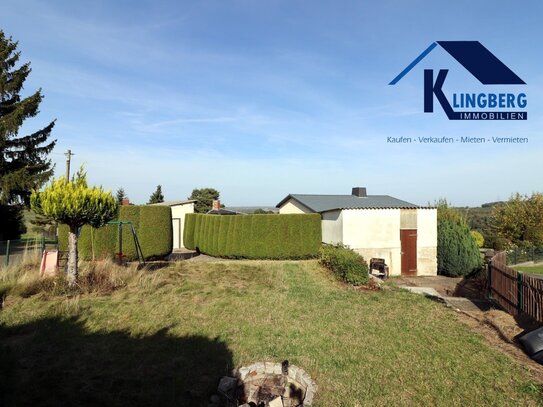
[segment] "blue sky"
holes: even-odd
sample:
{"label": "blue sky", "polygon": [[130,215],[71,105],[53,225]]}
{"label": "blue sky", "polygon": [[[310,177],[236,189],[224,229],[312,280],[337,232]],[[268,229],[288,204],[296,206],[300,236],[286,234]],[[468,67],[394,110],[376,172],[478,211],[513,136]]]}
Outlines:
{"label": "blue sky", "polygon": [[[422,205],[444,196],[455,205],[474,205],[507,198],[514,192],[529,193],[543,190],[542,157],[543,100],[542,3],[533,1],[520,6],[508,1],[382,1],[378,2],[344,1],[335,2],[313,1],[42,1],[20,0],[5,3],[0,9],[0,28],[19,42],[22,61],[31,60],[33,70],[25,85],[24,95],[41,87],[45,96],[38,116],[25,124],[25,131],[32,131],[57,118],[54,136],[59,141],[52,156],[58,176],[64,174],[65,163],[64,150],[73,150],[72,168],[85,164],[90,182],[115,192],[121,185],[134,203],[145,203],[157,184],[162,185],[166,200],[186,199],[193,188],[215,187],[226,205],[274,205],[289,193],[348,194],[352,186],[367,186],[369,194],[387,194]],[[450,68],[445,91],[454,92],[503,91],[504,87],[483,87],[444,51],[437,48],[394,87],[387,84],[422,51],[435,40],[479,40],[528,84],[523,87],[510,87],[505,90],[528,93],[528,121],[449,121],[437,103],[434,114],[423,113],[422,69]],[[420,137],[529,137],[529,144],[394,145],[386,142],[388,136]]]}

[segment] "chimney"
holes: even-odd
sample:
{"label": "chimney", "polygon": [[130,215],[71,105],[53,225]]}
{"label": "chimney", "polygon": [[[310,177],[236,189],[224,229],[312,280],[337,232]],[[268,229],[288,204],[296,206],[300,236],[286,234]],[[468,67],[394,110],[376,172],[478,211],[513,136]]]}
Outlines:
{"label": "chimney", "polygon": [[358,197],[367,197],[366,187],[353,187],[352,190],[352,195]]}
{"label": "chimney", "polygon": [[131,205],[130,204],[129,198],[123,198],[121,204],[123,206]]}
{"label": "chimney", "polygon": [[216,199],[218,200],[213,200],[212,205],[212,209],[215,210],[219,210],[221,206],[220,201],[220,200]]}

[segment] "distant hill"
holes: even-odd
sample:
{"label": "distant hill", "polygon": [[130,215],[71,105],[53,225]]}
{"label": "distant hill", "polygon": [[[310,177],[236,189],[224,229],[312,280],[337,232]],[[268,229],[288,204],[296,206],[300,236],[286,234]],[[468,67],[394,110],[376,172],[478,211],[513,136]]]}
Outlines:
{"label": "distant hill", "polygon": [[252,214],[253,213],[259,209],[263,210],[267,212],[279,213],[279,209],[273,206],[239,206],[235,207],[229,206],[226,209],[248,214]]}

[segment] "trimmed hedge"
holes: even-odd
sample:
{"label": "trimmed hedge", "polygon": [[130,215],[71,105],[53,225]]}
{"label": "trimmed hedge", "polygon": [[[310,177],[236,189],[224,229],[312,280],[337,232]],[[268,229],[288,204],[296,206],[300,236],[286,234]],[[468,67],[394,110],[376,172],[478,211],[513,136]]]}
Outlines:
{"label": "trimmed hedge", "polygon": [[355,285],[362,285],[368,282],[369,267],[364,258],[360,255],[347,247],[340,244],[338,245],[323,245],[319,252],[320,258],[319,262],[334,273],[342,280],[347,283]]}
{"label": "trimmed hedge", "polygon": [[[134,206],[120,206],[118,221],[131,221],[135,230],[145,259],[150,260],[164,257],[171,253],[173,246],[173,240],[171,210],[168,206]],[[94,259],[113,257],[119,252],[119,225],[106,225],[100,228],[96,229],[86,225],[81,230],[78,241],[79,258],[85,260],[91,260],[94,252]],[[130,225],[123,225],[122,250],[127,260],[137,260],[137,253]],[[59,248],[63,251],[68,251],[68,226],[59,224]]]}
{"label": "trimmed hedge", "polygon": [[201,214],[186,214],[183,240],[186,248],[199,251],[212,256],[232,258],[265,259],[299,259],[316,257],[321,243],[321,220],[319,214],[293,214],[283,215],[269,214],[247,215],[233,215],[225,216]]}

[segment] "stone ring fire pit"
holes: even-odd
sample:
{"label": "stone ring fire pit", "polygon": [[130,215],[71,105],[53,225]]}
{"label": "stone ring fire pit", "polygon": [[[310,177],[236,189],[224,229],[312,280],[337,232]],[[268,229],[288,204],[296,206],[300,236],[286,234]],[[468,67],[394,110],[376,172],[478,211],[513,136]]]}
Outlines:
{"label": "stone ring fire pit", "polygon": [[239,368],[235,373],[235,377],[223,377],[220,382],[218,390],[235,406],[248,407],[290,407],[311,406],[318,386],[304,370],[294,365],[289,365],[288,360],[281,363],[258,362],[248,366]]}

